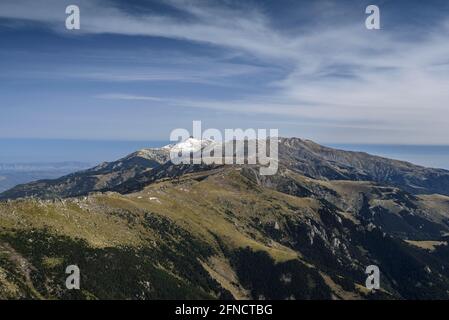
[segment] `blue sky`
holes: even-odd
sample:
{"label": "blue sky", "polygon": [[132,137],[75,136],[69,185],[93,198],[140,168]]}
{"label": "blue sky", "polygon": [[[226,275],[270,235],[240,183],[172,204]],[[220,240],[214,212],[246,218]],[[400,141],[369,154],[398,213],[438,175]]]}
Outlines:
{"label": "blue sky", "polygon": [[[94,140],[167,140],[171,131],[176,128],[191,128],[192,120],[203,120],[203,127],[226,128],[278,128],[281,135],[308,138],[322,143],[449,144],[449,1],[266,1],[193,1],[21,0],[1,0],[0,8],[0,139],[19,138]],[[81,30],[65,30],[65,6],[76,3],[81,8]],[[381,13],[381,30],[366,30],[364,23],[367,4],[379,5]]]}

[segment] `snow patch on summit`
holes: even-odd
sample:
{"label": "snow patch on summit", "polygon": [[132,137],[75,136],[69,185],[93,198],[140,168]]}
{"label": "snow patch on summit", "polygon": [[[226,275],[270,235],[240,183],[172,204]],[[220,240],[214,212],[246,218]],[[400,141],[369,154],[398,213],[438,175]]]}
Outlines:
{"label": "snow patch on summit", "polygon": [[208,139],[201,139],[203,140],[193,138],[189,138],[184,141],[176,144],[173,144],[162,147],[165,149],[169,149],[170,151],[177,152],[196,152],[201,150],[204,148],[216,143],[212,140]]}

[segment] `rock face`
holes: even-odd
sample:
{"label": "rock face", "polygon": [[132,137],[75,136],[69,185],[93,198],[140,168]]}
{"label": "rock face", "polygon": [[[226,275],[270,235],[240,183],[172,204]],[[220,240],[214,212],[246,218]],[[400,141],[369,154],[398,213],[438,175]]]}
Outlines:
{"label": "rock face", "polygon": [[[325,299],[449,299],[449,200],[447,188],[448,171],[428,169],[403,162],[357,153],[330,149],[309,141],[281,138],[279,148],[279,172],[272,176],[261,176],[256,165],[237,166],[173,165],[169,160],[169,148],[142,150],[118,161],[105,164],[55,180],[43,181],[17,187],[2,195],[10,200],[0,202],[0,298],[89,299],[203,299],[210,298]],[[83,275],[83,290],[69,291],[64,288],[65,267],[74,264],[79,265]],[[374,264],[380,268],[380,290],[371,291],[365,288],[365,268]],[[28,195],[35,198],[16,199]]]}
{"label": "rock face", "polygon": [[411,193],[420,194],[429,194],[436,193],[449,195],[449,171],[441,169],[435,169],[427,168],[411,164],[411,163],[374,156],[361,152],[352,152],[334,149],[322,146],[308,140],[304,140],[293,138],[289,139],[285,138],[280,141],[279,153],[281,164],[297,172],[313,178],[331,180],[373,181],[377,183],[398,187]]}

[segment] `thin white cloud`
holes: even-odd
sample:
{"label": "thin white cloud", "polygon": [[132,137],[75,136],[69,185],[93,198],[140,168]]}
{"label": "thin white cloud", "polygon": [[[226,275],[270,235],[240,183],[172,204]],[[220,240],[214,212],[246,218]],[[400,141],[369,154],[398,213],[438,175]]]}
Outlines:
{"label": "thin white cloud", "polygon": [[[82,9],[82,32],[97,34],[107,33],[124,35],[155,36],[209,44],[254,57],[268,65],[281,66],[290,72],[282,79],[271,84],[272,91],[262,95],[252,95],[240,100],[217,101],[200,99],[164,101],[170,104],[256,114],[276,114],[301,118],[319,119],[330,122],[352,122],[365,120],[370,123],[379,123],[379,136],[373,137],[371,133],[365,137],[363,129],[350,131],[360,140],[379,139],[378,142],[399,141],[410,143],[449,143],[449,23],[443,20],[440,27],[423,39],[402,38],[388,30],[369,31],[364,28],[363,20],[343,23],[318,29],[298,30],[297,35],[291,30],[287,33],[274,28],[269,17],[254,9],[245,8],[235,9],[193,1],[168,1],[173,7],[190,15],[192,19],[182,20],[162,14],[150,13],[137,16],[121,11],[104,1],[80,1]],[[59,1],[46,1],[38,2],[25,0],[20,6],[11,1],[1,2],[0,7],[0,16],[46,23],[55,30],[62,32],[64,15],[55,9],[62,7]],[[90,73],[93,78],[125,80],[153,80],[176,79],[165,73],[148,75],[135,72],[127,76],[100,73]],[[157,101],[152,97],[115,94],[108,98],[127,100]],[[342,138],[349,138],[338,130],[329,132],[329,137],[340,134]],[[390,132],[400,130],[400,134],[392,137]],[[27,4],[30,10],[23,10],[23,3]],[[225,76],[218,71],[214,78]],[[197,76],[203,79],[211,74]],[[43,10],[42,2],[48,3]]]}

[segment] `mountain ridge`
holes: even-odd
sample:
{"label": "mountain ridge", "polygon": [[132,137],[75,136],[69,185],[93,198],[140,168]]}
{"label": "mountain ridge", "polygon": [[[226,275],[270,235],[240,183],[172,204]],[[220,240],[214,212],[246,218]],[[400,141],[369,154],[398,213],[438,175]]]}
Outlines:
{"label": "mountain ridge", "polygon": [[[279,138],[279,165],[314,179],[335,180],[372,181],[382,184],[395,186],[414,194],[431,194],[435,193],[449,195],[449,170],[428,168],[403,161],[390,159],[372,155],[362,152],[340,150],[322,146],[310,140],[302,140],[298,138]],[[92,168],[53,180],[43,180],[17,186],[0,194],[0,200],[28,197],[48,198],[57,197],[69,197],[85,195],[93,192],[117,191],[127,193],[126,185],[134,185],[131,189],[135,191],[136,179],[142,186],[164,177],[160,170],[172,172],[166,176],[180,175],[184,172],[190,172],[216,166],[197,165],[185,166],[187,165],[175,166],[169,160],[170,147],[175,149],[175,145],[159,148],[142,149],[114,162],[106,162]]]}

